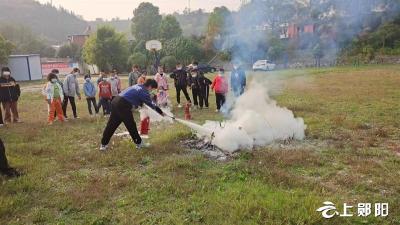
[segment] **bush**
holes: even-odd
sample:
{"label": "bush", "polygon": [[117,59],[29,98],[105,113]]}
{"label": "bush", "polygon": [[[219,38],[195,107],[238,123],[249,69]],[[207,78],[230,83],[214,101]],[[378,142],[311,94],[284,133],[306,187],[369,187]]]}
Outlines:
{"label": "bush", "polygon": [[232,57],[231,58],[231,53],[227,51],[223,51],[223,52],[218,53],[219,58],[223,61],[231,61]]}
{"label": "bush", "polygon": [[172,56],[166,56],[161,59],[161,65],[165,67],[168,71],[172,71],[175,68],[177,61],[176,57]]}
{"label": "bush", "polygon": [[142,68],[145,68],[146,66],[146,55],[145,55],[142,53],[138,52],[133,54],[129,57],[128,61],[128,65],[138,65]]}

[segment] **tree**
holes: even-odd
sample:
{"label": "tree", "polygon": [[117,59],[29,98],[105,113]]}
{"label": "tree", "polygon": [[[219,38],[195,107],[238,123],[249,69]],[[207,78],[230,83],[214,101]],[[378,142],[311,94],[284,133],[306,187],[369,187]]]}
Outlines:
{"label": "tree", "polygon": [[81,56],[81,50],[82,50],[78,45],[74,44],[68,44],[61,46],[57,54],[58,57],[63,58],[69,58],[80,61]]}
{"label": "tree", "polygon": [[131,55],[128,60],[128,65],[139,65],[142,69],[143,67],[146,68],[147,66],[147,59],[145,54],[138,52]]}
{"label": "tree", "polygon": [[270,60],[276,60],[280,58],[284,52],[285,51],[285,47],[281,40],[278,38],[271,38],[269,41],[269,46],[270,46],[268,50],[268,56]]}
{"label": "tree", "polygon": [[231,29],[233,25],[233,19],[231,13],[226,7],[222,6],[222,7],[215,7],[209,18],[207,26],[207,31],[205,43],[205,48],[208,52],[216,47],[218,49],[222,48],[223,43],[220,43],[221,40],[225,40],[226,36],[231,33]]}
{"label": "tree", "polygon": [[0,64],[6,64],[8,62],[8,58],[12,51],[14,47],[13,44],[5,39],[4,38],[4,37],[0,35]]}
{"label": "tree", "polygon": [[184,64],[188,64],[192,61],[201,59],[203,55],[199,43],[192,39],[183,37],[179,37],[170,40],[165,43],[164,48],[162,51],[165,55],[169,56],[173,56],[180,62]]}
{"label": "tree", "polygon": [[162,17],[159,13],[159,8],[150,3],[146,2],[140,4],[133,12],[134,16],[132,20],[131,30],[134,37],[138,40],[144,40],[146,41],[158,38],[160,25],[161,23]]}
{"label": "tree", "polygon": [[175,68],[177,63],[177,58],[176,60],[175,56],[166,56],[161,59],[161,65],[165,67],[166,67],[167,71],[171,71]]}
{"label": "tree", "polygon": [[15,54],[39,54],[43,57],[55,57],[55,49],[51,47],[47,40],[40,38],[33,34],[29,27],[21,26],[23,25],[0,24],[0,33],[3,34],[4,38],[12,42],[15,46],[12,53]]}
{"label": "tree", "polygon": [[93,35],[89,37],[83,49],[83,57],[86,63],[91,64],[95,64],[102,70],[110,70],[112,69],[125,70],[128,57],[128,48],[129,48],[127,39],[125,35],[121,33],[116,32],[114,28],[107,26],[103,26],[98,28],[97,32]]}
{"label": "tree", "polygon": [[159,35],[160,39],[164,41],[169,40],[174,38],[179,37],[182,35],[182,30],[179,23],[175,17],[176,16],[170,15],[168,15],[162,19],[160,27],[160,33]]}

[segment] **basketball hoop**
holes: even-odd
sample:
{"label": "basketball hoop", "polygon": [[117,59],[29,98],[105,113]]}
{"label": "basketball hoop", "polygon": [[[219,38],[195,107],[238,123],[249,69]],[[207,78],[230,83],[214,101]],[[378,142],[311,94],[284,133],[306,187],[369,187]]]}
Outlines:
{"label": "basketball hoop", "polygon": [[160,41],[156,40],[149,40],[151,41],[147,41],[146,44],[146,49],[150,51],[158,51],[162,49],[162,43]]}

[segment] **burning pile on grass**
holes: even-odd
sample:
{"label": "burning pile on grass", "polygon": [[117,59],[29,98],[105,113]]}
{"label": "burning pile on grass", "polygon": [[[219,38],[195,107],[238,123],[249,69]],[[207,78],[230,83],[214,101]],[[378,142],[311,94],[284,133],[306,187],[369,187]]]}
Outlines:
{"label": "burning pile on grass", "polygon": [[267,85],[263,85],[258,82],[253,81],[247,91],[235,101],[232,106],[232,110],[229,110],[230,114],[229,119],[222,122],[212,121],[208,121],[202,126],[187,121],[177,120],[177,121],[190,127],[196,135],[198,139],[217,147],[223,152],[231,154],[239,150],[251,150],[257,147],[263,147],[277,141],[296,140],[303,140],[305,136],[305,132],[306,126],[302,118],[296,118],[292,112],[286,108],[279,107],[275,101],[269,98],[267,91]]}
{"label": "burning pile on grass", "polygon": [[235,155],[227,152],[225,152],[220,149],[211,143],[211,142],[200,139],[196,138],[198,137],[195,137],[181,141],[181,145],[186,148],[193,151],[199,152],[212,159],[214,159],[220,161],[224,161],[231,157]]}

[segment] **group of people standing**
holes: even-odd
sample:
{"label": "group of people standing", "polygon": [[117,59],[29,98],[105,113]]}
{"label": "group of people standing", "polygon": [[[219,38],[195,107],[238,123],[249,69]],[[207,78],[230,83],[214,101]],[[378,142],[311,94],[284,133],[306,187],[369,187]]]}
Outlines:
{"label": "group of people standing", "polygon": [[[192,103],[192,102],[187,89],[191,89],[193,102],[195,108],[203,109],[203,107],[208,108],[209,106],[209,99],[210,89],[215,92],[216,100],[216,111],[219,112],[224,104],[226,99],[226,95],[229,90],[229,82],[225,75],[225,71],[222,67],[218,70],[218,74],[214,77],[213,81],[204,76],[204,73],[200,69],[197,62],[193,62],[187,69],[182,67],[182,64],[178,63],[176,66],[176,70],[169,76],[174,79],[176,91],[176,98],[179,108],[182,107],[181,102],[181,92],[183,93],[188,103]],[[246,76],[244,70],[241,69],[238,63],[234,63],[234,68],[231,74],[230,85],[231,83],[231,89],[236,97],[240,96],[244,91],[246,84]]]}
{"label": "group of people standing", "polygon": [[[84,77],[83,91],[87,101],[88,111],[90,115],[98,114],[100,109],[103,108],[103,114],[109,118],[101,140],[100,150],[106,151],[110,140],[115,131],[122,122],[124,124],[137,147],[142,148],[142,140],[138,132],[132,111],[146,104],[164,117],[165,113],[159,108],[169,106],[168,93],[169,89],[168,78],[161,66],[153,79],[147,79],[147,72],[140,72],[139,67],[134,65],[128,79],[129,87],[123,91],[121,81],[116,70],[113,70],[109,78],[107,73],[102,70],[95,85],[90,75]],[[195,108],[209,108],[209,95],[210,89],[214,91],[216,96],[217,112],[224,105],[226,96],[229,89],[229,84],[234,96],[237,97],[243,94],[246,84],[246,77],[244,72],[239,66],[234,64],[234,68],[231,73],[230,83],[226,78],[224,69],[220,68],[217,75],[211,82],[198,67],[199,63],[195,62],[186,68],[179,62],[170,76],[174,81],[176,92],[176,98],[179,108],[182,108],[181,99],[181,92],[183,93],[189,106],[193,103]],[[72,72],[66,76],[63,82],[58,77],[59,72],[56,68],[47,77],[47,81],[42,91],[48,105],[48,121],[49,125],[53,124],[56,116],[62,122],[68,119],[67,112],[68,102],[72,107],[73,118],[78,119],[76,104],[76,97],[81,100],[80,86],[78,80],[80,73],[79,68],[74,68]],[[3,122],[2,111],[0,106],[0,127],[5,123],[20,122],[17,104],[21,93],[20,86],[12,76],[9,68],[3,67],[1,71],[0,84],[0,100],[5,112],[5,117]],[[0,172],[9,176],[19,176],[18,172],[8,166],[3,143],[0,138]],[[192,93],[192,99],[189,95],[188,88]],[[97,95],[100,101],[96,100]]]}
{"label": "group of people standing", "polygon": [[[67,112],[68,102],[71,106],[74,119],[79,119],[77,112],[76,103],[76,97],[81,100],[80,86],[78,80],[78,76],[80,75],[80,71],[78,68],[74,68],[72,72],[66,76],[63,82],[61,82],[58,76],[59,71],[55,68],[47,77],[47,82],[43,89],[43,93],[48,103],[49,110],[48,123],[52,124],[57,116],[59,121],[63,122],[68,119]],[[101,108],[103,108],[103,115],[108,116],[111,112],[111,100],[115,97],[122,91],[122,84],[119,78],[116,70],[114,70],[109,79],[107,74],[102,70],[95,86],[90,75],[85,75],[84,78],[83,90],[87,103],[88,111],[90,115],[98,114]],[[98,102],[96,98],[98,94],[99,100]]]}

